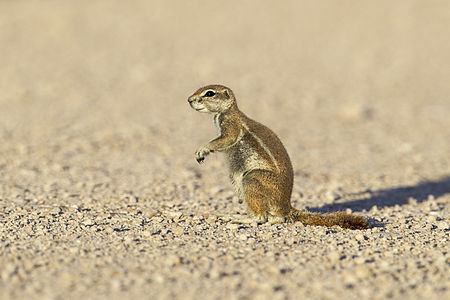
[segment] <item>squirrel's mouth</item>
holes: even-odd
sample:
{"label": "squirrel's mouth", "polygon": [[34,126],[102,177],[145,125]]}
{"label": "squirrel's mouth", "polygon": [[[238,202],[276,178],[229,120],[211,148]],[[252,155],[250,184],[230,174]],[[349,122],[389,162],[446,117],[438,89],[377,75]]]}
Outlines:
{"label": "squirrel's mouth", "polygon": [[202,112],[208,112],[208,109],[204,106],[197,106],[196,103],[192,102],[191,101],[190,106],[197,111]]}
{"label": "squirrel's mouth", "polygon": [[203,107],[198,107],[200,108],[193,108],[197,111],[202,112],[209,112],[207,108]]}

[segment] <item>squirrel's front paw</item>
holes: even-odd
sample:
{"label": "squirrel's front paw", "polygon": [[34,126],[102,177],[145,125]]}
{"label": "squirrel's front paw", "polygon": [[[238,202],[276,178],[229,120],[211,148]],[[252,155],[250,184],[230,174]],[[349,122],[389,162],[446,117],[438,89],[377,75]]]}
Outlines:
{"label": "squirrel's front paw", "polygon": [[198,163],[202,163],[207,155],[211,152],[208,148],[204,147],[202,147],[195,152],[195,156]]}

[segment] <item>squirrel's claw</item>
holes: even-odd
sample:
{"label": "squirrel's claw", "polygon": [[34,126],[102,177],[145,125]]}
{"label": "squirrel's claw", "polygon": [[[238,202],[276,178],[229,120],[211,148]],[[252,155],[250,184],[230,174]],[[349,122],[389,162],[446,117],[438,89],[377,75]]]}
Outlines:
{"label": "squirrel's claw", "polygon": [[198,150],[197,150],[195,154],[197,162],[200,163],[202,163],[204,160],[206,155],[208,155],[210,151],[206,148],[202,148]]}

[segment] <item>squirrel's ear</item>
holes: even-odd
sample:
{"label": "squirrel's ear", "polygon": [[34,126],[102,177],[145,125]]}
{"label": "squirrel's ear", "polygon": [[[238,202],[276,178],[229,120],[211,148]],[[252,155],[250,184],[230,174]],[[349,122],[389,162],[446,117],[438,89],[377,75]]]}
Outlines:
{"label": "squirrel's ear", "polygon": [[227,99],[231,98],[230,97],[230,96],[227,90],[224,90],[224,94]]}

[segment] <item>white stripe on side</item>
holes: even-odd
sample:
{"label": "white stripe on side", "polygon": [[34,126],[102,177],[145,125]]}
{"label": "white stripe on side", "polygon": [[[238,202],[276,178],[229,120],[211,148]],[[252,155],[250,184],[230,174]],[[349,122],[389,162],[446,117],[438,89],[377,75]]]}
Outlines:
{"label": "white stripe on side", "polygon": [[270,150],[258,136],[251,131],[245,122],[241,121],[243,126],[255,139],[263,149],[268,155],[272,161],[276,168],[278,172],[280,171],[279,166],[274,156],[273,155]]}

